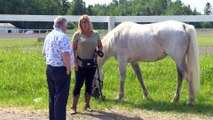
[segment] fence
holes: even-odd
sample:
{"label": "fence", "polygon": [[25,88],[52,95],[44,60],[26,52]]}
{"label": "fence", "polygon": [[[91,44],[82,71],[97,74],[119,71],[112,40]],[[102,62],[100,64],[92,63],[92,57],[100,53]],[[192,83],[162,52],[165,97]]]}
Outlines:
{"label": "fence", "polygon": [[[120,22],[129,21],[145,23],[150,22],[157,22],[169,20],[175,20],[185,22],[213,22],[213,16],[211,15],[203,15],[187,16],[182,15],[180,16],[90,16],[91,21],[93,22],[104,23],[102,22],[108,23],[108,31],[112,30],[115,26],[115,23]],[[3,22],[8,22],[12,21],[21,22],[53,22],[54,18],[58,15],[14,15],[0,14],[0,21]],[[0,34],[1,38],[16,38],[17,34],[20,33],[26,33],[21,35],[22,37],[33,38],[38,38],[43,37],[45,36],[45,32],[49,32],[51,30],[45,29],[21,29],[14,35],[6,35]],[[68,21],[69,22],[78,22],[80,16],[64,16]],[[38,34],[31,34],[33,33],[40,33]],[[200,30],[198,31],[202,31],[204,30]]]}
{"label": "fence", "polygon": [[[107,22],[108,24],[108,31],[112,30],[114,27],[116,22],[122,22],[126,21],[141,22],[145,23],[148,22],[157,22],[169,20],[175,20],[185,22],[213,22],[213,16],[211,15],[194,15],[196,16],[188,15],[182,15],[180,16],[90,16],[91,21],[94,22]],[[57,15],[14,15],[0,14],[0,21],[7,21],[7,22],[11,21],[30,22],[52,22],[56,16]],[[78,22],[80,16],[63,16],[70,22]]]}

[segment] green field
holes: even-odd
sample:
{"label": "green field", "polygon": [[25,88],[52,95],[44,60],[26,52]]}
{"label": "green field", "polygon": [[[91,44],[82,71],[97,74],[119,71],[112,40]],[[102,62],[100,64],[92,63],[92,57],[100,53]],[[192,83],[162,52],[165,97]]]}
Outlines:
{"label": "green field", "polygon": [[[103,70],[105,75],[103,93],[106,96],[106,104],[101,99],[92,99],[91,103],[94,109],[106,109],[106,105],[109,108],[119,107],[125,109],[133,109],[135,108],[163,112],[171,112],[195,114],[209,116],[213,117],[213,62],[213,52],[208,54],[200,55],[201,77],[201,83],[202,87],[201,94],[197,98],[193,106],[187,106],[188,98],[188,90],[187,83],[184,79],[179,103],[174,104],[170,102],[176,90],[177,82],[177,74],[174,62],[172,61],[170,57],[157,62],[141,62],[140,64],[144,80],[149,92],[149,99],[144,101],[140,86],[129,64],[127,68],[127,74],[125,84],[125,96],[123,100],[117,103],[115,99],[119,93],[119,75],[117,65],[117,61],[111,59],[104,65]],[[47,109],[48,101],[47,84],[45,78],[45,58],[41,54],[43,43],[36,40],[37,39],[11,40],[6,39],[4,40],[0,40],[0,107],[26,107],[34,109]],[[213,35],[198,35],[198,42],[200,46],[213,46]],[[74,81],[74,75],[72,71],[72,77],[68,108],[70,105]],[[79,108],[83,108],[83,92],[79,102]]]}
{"label": "green field", "polygon": [[199,34],[198,37],[198,42],[199,46],[213,46],[213,34]]}

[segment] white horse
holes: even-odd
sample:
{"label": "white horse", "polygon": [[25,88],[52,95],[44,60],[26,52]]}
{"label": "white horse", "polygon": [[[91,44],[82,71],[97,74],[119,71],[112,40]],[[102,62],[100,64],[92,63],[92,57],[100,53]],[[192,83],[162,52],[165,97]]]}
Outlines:
{"label": "white horse", "polygon": [[194,100],[200,89],[200,75],[199,56],[197,43],[196,36],[196,32],[194,26],[180,22],[176,21],[166,21],[157,23],[141,25],[133,22],[124,22],[119,25],[107,34],[102,40],[104,57],[98,59],[99,68],[101,69],[103,65],[110,57],[114,56],[119,63],[120,79],[120,92],[118,97],[118,101],[122,99],[124,95],[124,85],[126,70],[127,63],[130,63],[135,72],[143,91],[145,99],[148,95],[147,87],[144,84],[139,66],[138,61],[146,61],[148,62],[160,60],[168,55],[175,61],[178,74],[178,83],[176,93],[171,101],[176,103],[179,99],[182,82],[184,77],[188,81],[189,91],[189,104],[191,105]]}

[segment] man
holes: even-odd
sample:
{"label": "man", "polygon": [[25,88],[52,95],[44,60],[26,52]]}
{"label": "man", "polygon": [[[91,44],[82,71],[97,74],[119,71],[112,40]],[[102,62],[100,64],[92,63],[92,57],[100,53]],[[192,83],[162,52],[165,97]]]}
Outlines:
{"label": "man", "polygon": [[47,66],[46,73],[47,80],[49,93],[49,119],[52,120],[66,120],[66,108],[69,91],[70,86],[71,72],[71,68],[73,64],[74,60],[73,52],[72,47],[70,43],[69,38],[65,33],[67,29],[67,19],[61,16],[59,16],[55,18],[53,28],[54,28],[46,37],[44,42],[43,53],[44,54],[46,58],[46,62]]}

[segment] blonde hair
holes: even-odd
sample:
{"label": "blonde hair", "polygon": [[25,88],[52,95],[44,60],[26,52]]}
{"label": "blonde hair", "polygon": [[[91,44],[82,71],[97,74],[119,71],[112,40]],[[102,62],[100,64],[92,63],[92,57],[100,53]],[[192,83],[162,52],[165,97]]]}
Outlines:
{"label": "blonde hair", "polygon": [[93,31],[93,26],[88,15],[82,15],[79,20],[78,25],[78,29],[82,34],[83,30],[81,26],[81,21],[83,20],[87,20],[87,21],[89,25],[89,30],[92,31]]}

